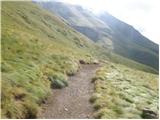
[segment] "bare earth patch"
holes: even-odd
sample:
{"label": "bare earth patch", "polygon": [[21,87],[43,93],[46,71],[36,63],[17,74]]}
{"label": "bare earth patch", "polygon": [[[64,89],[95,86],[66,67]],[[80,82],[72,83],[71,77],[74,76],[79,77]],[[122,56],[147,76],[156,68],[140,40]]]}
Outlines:
{"label": "bare earth patch", "polygon": [[51,96],[48,99],[47,103],[43,105],[43,109],[39,112],[38,117],[39,118],[53,118],[62,119],[69,118],[67,119],[82,118],[80,119],[87,118],[93,118],[93,110],[92,106],[89,101],[90,98],[93,92],[93,85],[91,82],[91,80],[95,73],[97,68],[98,68],[98,65],[82,65],[82,66],[79,72],[75,75],[70,77],[69,80],[69,86],[65,88],[61,89],[53,89],[52,92]]}

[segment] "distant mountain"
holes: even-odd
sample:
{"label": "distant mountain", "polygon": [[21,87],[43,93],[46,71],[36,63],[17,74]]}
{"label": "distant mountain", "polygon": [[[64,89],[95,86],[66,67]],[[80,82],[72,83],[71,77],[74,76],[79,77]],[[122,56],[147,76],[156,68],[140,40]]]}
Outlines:
{"label": "distant mountain", "polygon": [[112,35],[112,40],[114,44],[114,51],[119,54],[123,56],[128,57],[134,60],[147,65],[152,66],[152,67],[157,69],[159,68],[158,61],[159,50],[159,46],[151,41],[147,38],[142,35],[136,30],[131,26],[119,20],[107,13],[104,13],[98,17],[107,24],[108,24],[110,28],[114,31]]}
{"label": "distant mountain", "polygon": [[158,61],[159,55],[159,46],[155,43],[151,41],[147,38],[142,35],[135,29],[131,26],[121,21],[109,14],[110,13],[104,12],[103,14],[97,15],[94,14],[90,11],[85,9],[80,6],[73,5],[65,3],[59,2],[40,2],[37,4],[39,4],[44,8],[58,15],[67,21],[69,25],[76,29],[77,30],[82,33],[95,42],[101,45],[101,47],[102,47],[111,52],[113,52],[122,56],[133,60],[146,65],[150,66],[155,69],[158,70],[159,66],[159,59]]}

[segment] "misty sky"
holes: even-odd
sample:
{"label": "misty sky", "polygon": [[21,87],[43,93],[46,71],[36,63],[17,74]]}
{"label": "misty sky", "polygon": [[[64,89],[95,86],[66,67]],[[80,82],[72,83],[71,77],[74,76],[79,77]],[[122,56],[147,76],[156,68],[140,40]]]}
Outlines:
{"label": "misty sky", "polygon": [[93,9],[91,10],[97,14],[105,10],[107,11],[114,16],[123,21],[131,25],[138,30],[145,36],[151,40],[157,43],[159,43],[160,37],[159,26],[160,28],[160,0],[60,0],[61,1],[68,2],[72,4],[76,4],[81,5],[86,8]]}

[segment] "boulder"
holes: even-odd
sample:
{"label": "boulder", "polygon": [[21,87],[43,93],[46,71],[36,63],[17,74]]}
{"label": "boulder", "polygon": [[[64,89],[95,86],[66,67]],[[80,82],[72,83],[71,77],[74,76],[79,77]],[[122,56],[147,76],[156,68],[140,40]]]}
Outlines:
{"label": "boulder", "polygon": [[97,60],[93,60],[93,64],[99,64],[99,61]]}
{"label": "boulder", "polygon": [[147,119],[158,119],[158,114],[157,113],[153,111],[148,108],[144,108],[142,111],[142,118]]}
{"label": "boulder", "polygon": [[80,65],[81,64],[85,64],[85,61],[83,60],[79,60]]}

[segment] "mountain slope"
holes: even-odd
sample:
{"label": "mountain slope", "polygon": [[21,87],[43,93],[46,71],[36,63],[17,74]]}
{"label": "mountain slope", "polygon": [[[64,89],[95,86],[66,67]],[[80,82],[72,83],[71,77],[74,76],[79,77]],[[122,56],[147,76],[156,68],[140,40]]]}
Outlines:
{"label": "mountain slope", "polygon": [[147,65],[151,66],[156,69],[158,70],[159,66],[158,59],[159,52],[159,48],[158,45],[152,42],[148,39],[142,35],[136,30],[131,26],[119,20],[107,13],[103,13],[103,14],[99,16],[99,18],[109,25],[110,28],[114,31],[112,40],[115,42],[113,42],[114,44],[115,52],[125,57],[128,57],[134,60]]}
{"label": "mountain slope", "polygon": [[156,73],[153,69],[144,65],[134,62],[123,57],[118,56],[114,54],[108,54],[107,50],[100,47],[82,34],[71,28],[65,20],[59,17],[54,14],[47,11],[42,8],[31,2],[21,2],[2,1],[2,29],[1,38],[2,36],[1,45],[2,50],[1,67],[2,80],[1,103],[1,112],[2,118],[37,118],[37,113],[41,108],[41,104],[44,103],[47,98],[51,92],[51,88],[62,88],[68,86],[68,76],[73,75],[78,71],[80,67],[79,60],[80,60],[88,64],[93,63],[95,59],[105,59],[114,58],[110,60],[114,60],[120,63],[128,64],[128,66],[134,67],[134,70],[139,69],[144,71]]}
{"label": "mountain slope", "polygon": [[58,17],[50,13],[36,5],[31,2],[15,2],[3,1],[2,4],[2,62],[1,64],[2,66],[1,70],[2,74],[2,94],[1,98],[2,118],[36,118],[37,113],[39,109],[40,105],[48,96],[52,87],[56,87],[60,88],[64,87],[68,85],[67,80],[67,75],[73,75],[78,70],[79,66],[79,59],[89,63],[93,60],[92,54],[96,54],[98,47],[94,43],[78,32],[71,28],[64,22]]}
{"label": "mountain slope", "polygon": [[158,119],[159,107],[159,98],[158,96],[159,92],[159,88],[158,84],[159,80],[158,75],[148,73],[137,70],[134,70],[130,68],[123,65],[106,62],[103,66],[96,71],[96,75],[93,79],[94,86],[95,86],[93,95],[89,101],[93,103],[93,107],[95,108],[94,116],[95,118],[104,119],[120,119],[118,118],[125,119]]}
{"label": "mountain slope", "polygon": [[40,2],[37,4],[39,4],[46,9],[60,16],[66,20],[70,26],[71,26],[91,39],[99,44],[104,48],[108,50],[108,49],[124,57],[134,60],[138,62],[152,67],[157,70],[158,70],[159,63],[158,58],[159,46],[148,39],[142,35],[136,30],[131,26],[117,19],[106,12],[100,15],[95,15],[91,12],[82,8],[82,7],[59,2]]}

